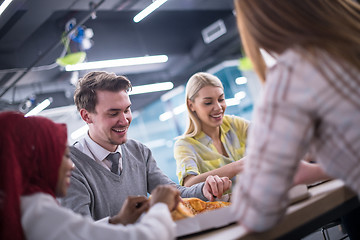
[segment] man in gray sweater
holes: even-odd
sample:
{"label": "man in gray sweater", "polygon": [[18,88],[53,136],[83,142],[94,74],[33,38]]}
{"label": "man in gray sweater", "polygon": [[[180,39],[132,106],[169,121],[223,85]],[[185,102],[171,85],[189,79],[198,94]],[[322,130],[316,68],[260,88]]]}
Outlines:
{"label": "man in gray sweater", "polygon": [[[129,195],[141,195],[145,196],[159,185],[167,184],[174,185],[181,193],[181,197],[197,197],[201,199],[213,201],[215,197],[221,197],[223,193],[231,187],[231,182],[227,177],[209,176],[205,182],[189,187],[177,185],[166,176],[158,167],[149,148],[137,141],[127,139],[127,131],[132,119],[128,92],[131,88],[131,83],[127,78],[104,72],[91,72],[86,75],[78,82],[74,97],[75,103],[83,120],[88,124],[89,130],[85,137],[71,147],[71,157],[76,167],[71,176],[71,182],[66,198],[62,199],[61,204],[83,215],[90,215],[95,221],[118,213]],[[111,153],[115,158],[110,157]]]}

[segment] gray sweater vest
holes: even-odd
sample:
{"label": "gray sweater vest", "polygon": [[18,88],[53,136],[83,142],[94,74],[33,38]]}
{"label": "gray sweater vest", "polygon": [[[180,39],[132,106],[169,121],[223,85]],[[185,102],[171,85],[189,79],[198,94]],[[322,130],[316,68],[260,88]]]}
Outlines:
{"label": "gray sweater vest", "polygon": [[105,168],[75,147],[70,147],[71,158],[76,167],[72,174],[70,186],[66,197],[60,201],[62,205],[84,215],[90,215],[95,221],[118,213],[127,197],[131,195],[146,195],[151,192],[156,186],[164,184],[170,184],[176,186],[180,191],[182,197],[197,197],[203,200],[207,200],[202,193],[203,183],[198,184],[188,188],[176,184],[170,179],[158,168],[150,150],[144,145],[134,140],[128,140],[125,144],[121,145],[122,151],[123,168],[121,175],[116,175]]}

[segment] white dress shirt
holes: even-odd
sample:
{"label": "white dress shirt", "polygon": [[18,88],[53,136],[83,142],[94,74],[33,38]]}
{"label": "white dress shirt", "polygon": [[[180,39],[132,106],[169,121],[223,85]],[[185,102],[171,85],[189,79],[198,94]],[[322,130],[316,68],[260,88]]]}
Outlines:
{"label": "white dress shirt", "polygon": [[86,136],[74,144],[74,146],[94,160],[103,166],[110,171],[111,171],[111,165],[112,165],[111,161],[110,161],[105,158],[107,157],[109,153],[113,153],[118,152],[120,153],[119,164],[119,170],[121,173],[122,169],[122,154],[121,147],[119,144],[115,152],[111,152],[105,149],[98,144],[90,138],[88,134],[86,134]]}

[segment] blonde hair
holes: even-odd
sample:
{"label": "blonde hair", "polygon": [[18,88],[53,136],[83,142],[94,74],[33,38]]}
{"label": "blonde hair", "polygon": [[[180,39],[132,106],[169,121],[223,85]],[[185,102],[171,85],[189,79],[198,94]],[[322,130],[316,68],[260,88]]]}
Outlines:
{"label": "blonde hair", "polygon": [[[245,52],[252,62],[255,70],[261,80],[265,83],[266,73],[266,66],[260,51],[261,48],[271,54],[280,54],[289,48],[299,48],[307,51],[305,57],[316,64],[316,57],[318,50],[322,50],[326,52],[340,64],[343,68],[354,67],[360,70],[360,5],[352,0],[293,0],[289,1],[279,0],[235,0],[235,5],[237,17],[237,22]],[[316,65],[320,69],[322,66]]]}
{"label": "blonde hair", "polygon": [[195,99],[198,95],[198,93],[203,87],[208,86],[221,87],[219,88],[224,89],[220,79],[213,75],[208,73],[203,72],[199,72],[191,76],[187,83],[186,88],[186,92],[185,101],[188,113],[189,119],[187,128],[183,136],[189,137],[193,137],[201,132],[201,122],[197,115],[190,109],[188,102],[190,101],[194,102]]}

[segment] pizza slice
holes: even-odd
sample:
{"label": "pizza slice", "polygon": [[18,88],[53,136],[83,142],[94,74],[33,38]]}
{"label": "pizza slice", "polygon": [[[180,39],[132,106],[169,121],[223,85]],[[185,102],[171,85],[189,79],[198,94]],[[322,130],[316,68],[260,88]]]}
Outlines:
{"label": "pizza slice", "polygon": [[194,198],[182,198],[182,202],[180,202],[175,210],[171,212],[174,221],[189,217],[192,217],[200,213],[228,206],[232,203],[228,202],[217,201],[213,202],[207,202],[200,200],[202,199]]}

